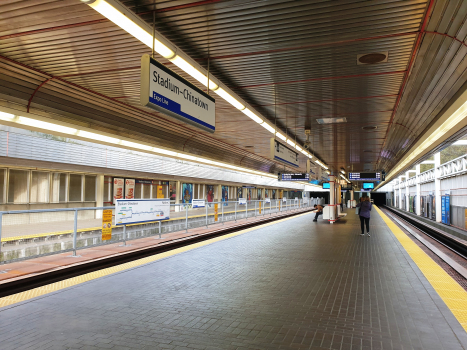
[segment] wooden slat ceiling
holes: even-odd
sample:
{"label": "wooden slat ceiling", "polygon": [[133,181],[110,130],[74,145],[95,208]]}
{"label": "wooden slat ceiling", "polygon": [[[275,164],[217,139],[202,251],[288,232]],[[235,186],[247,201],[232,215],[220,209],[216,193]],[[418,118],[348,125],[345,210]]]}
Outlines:
{"label": "wooden slat ceiling", "polygon": [[[279,1],[220,0],[184,1],[122,0],[123,4],[152,25],[153,11],[156,15],[156,29],[207,69],[208,60],[211,72],[273,123],[301,144],[306,140],[304,129],[311,129],[312,151],[337,172],[343,166],[347,171],[380,170],[389,171],[434,120],[439,112],[466,82],[466,29],[467,2],[461,0]],[[139,67],[141,55],[149,49],[79,0],[3,0],[0,5],[0,97],[25,105],[38,85],[51,78],[35,95],[31,107],[66,117],[102,130],[107,130],[193,153],[265,171],[276,172],[283,167],[268,159],[270,133],[217,97],[216,133],[211,135],[139,105]],[[356,65],[358,54],[389,51],[388,62],[369,65]],[[316,118],[345,117],[348,123],[319,125]],[[200,87],[198,83],[165,59],[159,58],[161,62]],[[367,126],[377,126],[373,131],[363,131]]]}

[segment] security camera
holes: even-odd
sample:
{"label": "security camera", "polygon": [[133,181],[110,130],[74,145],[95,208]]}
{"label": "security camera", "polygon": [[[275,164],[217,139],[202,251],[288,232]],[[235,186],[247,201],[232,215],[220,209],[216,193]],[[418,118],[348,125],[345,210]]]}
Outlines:
{"label": "security camera", "polygon": [[310,148],[311,144],[311,142],[308,141],[304,142],[304,146],[303,144],[304,149],[308,150]]}

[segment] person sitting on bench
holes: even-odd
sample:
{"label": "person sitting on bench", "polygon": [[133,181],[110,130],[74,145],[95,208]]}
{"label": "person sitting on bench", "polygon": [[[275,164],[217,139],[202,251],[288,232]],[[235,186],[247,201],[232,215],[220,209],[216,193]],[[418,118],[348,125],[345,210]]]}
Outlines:
{"label": "person sitting on bench", "polygon": [[318,216],[323,214],[323,206],[319,205],[314,205],[314,207],[317,211],[315,217],[313,221],[316,222],[317,222]]}

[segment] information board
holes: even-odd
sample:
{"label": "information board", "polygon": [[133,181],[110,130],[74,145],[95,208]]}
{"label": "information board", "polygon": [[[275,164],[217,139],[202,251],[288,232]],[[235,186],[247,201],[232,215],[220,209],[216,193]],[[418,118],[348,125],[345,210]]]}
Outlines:
{"label": "information board", "polygon": [[360,181],[381,181],[381,173],[377,172],[379,173],[349,173],[349,180]]}
{"label": "information board", "polygon": [[115,215],[115,223],[117,226],[137,223],[152,222],[150,221],[168,220],[170,217],[170,199],[141,199],[125,200],[116,200]]}
{"label": "information board", "polygon": [[442,219],[442,223],[450,225],[451,224],[450,219],[450,196],[448,195],[446,195],[441,197],[441,209]]}
{"label": "information board", "polygon": [[308,173],[287,174],[284,173],[279,173],[278,176],[278,181],[304,181],[308,182],[310,178]]}
{"label": "information board", "polygon": [[294,167],[299,167],[298,153],[282,144],[272,137],[270,140],[270,155],[271,159],[280,161]]}
{"label": "information board", "polygon": [[211,132],[215,132],[215,99],[146,54],[141,57],[141,72],[140,101],[143,106],[146,106]]}
{"label": "information board", "polygon": [[239,198],[238,201],[239,205],[246,205],[247,201],[246,198]]}
{"label": "information board", "polygon": [[103,210],[102,221],[102,240],[109,240],[111,239],[112,227],[112,210]]}
{"label": "information board", "polygon": [[200,208],[205,207],[205,200],[203,199],[193,199],[192,202],[192,207],[195,208]]}

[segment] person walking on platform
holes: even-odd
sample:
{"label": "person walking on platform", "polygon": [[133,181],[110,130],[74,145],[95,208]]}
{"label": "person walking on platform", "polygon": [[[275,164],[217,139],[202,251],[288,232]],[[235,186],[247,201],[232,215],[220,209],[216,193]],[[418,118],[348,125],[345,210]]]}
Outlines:
{"label": "person walking on platform", "polygon": [[367,234],[369,237],[370,235],[369,224],[372,206],[372,205],[369,200],[369,197],[364,197],[358,205],[357,203],[357,208],[359,208],[359,216],[361,224],[361,234],[363,237],[364,233],[364,227],[366,224]]}
{"label": "person walking on platform", "polygon": [[314,218],[313,222],[317,222],[318,216],[323,214],[323,206],[319,205],[320,204],[316,205],[315,203],[314,207],[317,211],[316,212],[315,218]]}

